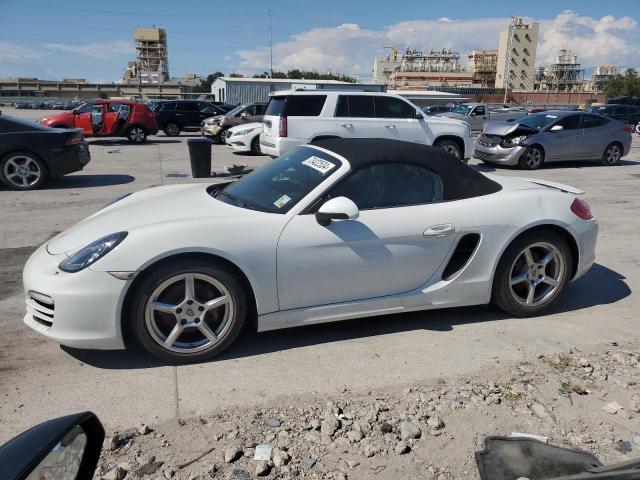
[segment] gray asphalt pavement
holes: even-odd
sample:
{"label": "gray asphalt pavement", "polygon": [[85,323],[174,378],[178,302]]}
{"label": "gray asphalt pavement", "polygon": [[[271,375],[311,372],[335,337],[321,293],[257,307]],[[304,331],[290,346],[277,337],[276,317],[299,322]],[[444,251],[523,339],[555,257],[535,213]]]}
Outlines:
{"label": "gray asphalt pavement", "polygon": [[[92,159],[86,170],[52,182],[39,191],[21,193],[0,189],[0,349],[0,443],[36,422],[55,416],[88,409],[97,413],[109,429],[180,417],[194,416],[239,405],[273,404],[288,396],[322,396],[348,389],[359,392],[375,389],[402,388],[410,384],[476,371],[519,360],[526,353],[546,353],[613,341],[637,339],[640,334],[640,299],[634,292],[640,289],[640,256],[636,238],[640,229],[640,137],[635,136],[631,154],[616,168],[577,162],[553,165],[531,173],[501,167],[497,173],[548,179],[581,187],[601,225],[597,263],[589,273],[571,285],[559,305],[548,315],[531,319],[513,319],[487,306],[378,317],[260,334],[247,332],[220,358],[204,364],[176,367],[160,365],[140,353],[85,351],[63,348],[23,326],[24,301],[21,289],[21,269],[30,253],[48,238],[101,208],[115,196],[156,185],[191,182],[186,141],[189,135],[172,138],[160,134],[141,147],[120,139],[90,139]],[[240,162],[256,168],[269,158],[234,154],[223,146],[214,146],[214,170]],[[45,112],[17,111],[18,116],[34,118]],[[494,171],[492,167],[477,165],[481,171]]]}

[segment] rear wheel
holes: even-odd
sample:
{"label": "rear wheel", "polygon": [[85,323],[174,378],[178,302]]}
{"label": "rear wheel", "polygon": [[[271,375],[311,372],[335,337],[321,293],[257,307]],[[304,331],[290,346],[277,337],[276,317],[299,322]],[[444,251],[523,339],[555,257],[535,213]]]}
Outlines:
{"label": "rear wheel", "polygon": [[14,152],[7,155],[0,160],[0,180],[9,188],[15,190],[31,190],[36,189],[42,186],[46,180],[48,171],[45,163],[34,154],[27,152]]}
{"label": "rear wheel", "polygon": [[459,160],[463,159],[462,158],[462,152],[460,147],[455,141],[449,140],[442,140],[435,142],[434,146],[442,149]]}
{"label": "rear wheel", "polygon": [[127,131],[126,135],[129,141],[137,144],[144,143],[146,140],[147,134],[144,128],[137,126],[131,126]]}
{"label": "rear wheel", "polygon": [[166,124],[163,131],[168,136],[179,136],[181,130],[180,126],[177,123],[171,122],[167,124]]}
{"label": "rear wheel", "polygon": [[228,129],[224,129],[219,133],[218,137],[221,144],[226,144],[226,140],[228,131]]}
{"label": "rear wheel", "polygon": [[637,123],[639,124],[636,124],[635,128],[635,132],[640,135],[640,122]]}
{"label": "rear wheel", "polygon": [[527,148],[527,150],[521,155],[519,159],[518,164],[520,168],[527,169],[531,170],[538,169],[543,165],[544,161],[544,153],[540,147],[535,145]]}
{"label": "rear wheel", "polygon": [[242,289],[241,284],[233,274],[224,268],[201,262],[190,260],[166,264],[153,271],[139,284],[133,300],[130,319],[134,336],[143,348],[156,357],[172,363],[187,363],[210,359],[226,349],[235,339],[243,326],[246,314],[246,296]]}
{"label": "rear wheel", "polygon": [[613,143],[608,145],[605,151],[601,160],[601,163],[606,166],[612,166],[617,164],[620,160],[622,156],[622,149],[618,143]]}
{"label": "rear wheel", "polygon": [[570,280],[573,265],[571,253],[565,239],[555,231],[541,230],[524,234],[513,242],[504,253],[497,267],[492,290],[492,302],[497,306],[511,315],[524,317],[537,315],[542,313],[553,305]]}
{"label": "rear wheel", "polygon": [[251,145],[251,152],[255,155],[261,155],[260,138],[259,134],[252,140]]}

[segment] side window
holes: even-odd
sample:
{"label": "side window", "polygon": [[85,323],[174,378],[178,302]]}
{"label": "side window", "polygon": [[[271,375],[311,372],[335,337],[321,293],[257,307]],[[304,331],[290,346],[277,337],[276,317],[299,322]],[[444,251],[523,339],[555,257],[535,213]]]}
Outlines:
{"label": "side window", "polygon": [[375,117],[374,97],[365,95],[346,95],[339,97],[339,101],[336,112],[336,117],[348,117],[371,118]]}
{"label": "side window", "polygon": [[428,169],[417,165],[406,163],[383,163],[366,166],[358,170],[332,188],[325,200],[341,196],[349,198],[362,210],[399,207],[413,205],[426,204],[443,201],[443,184],[439,175]]}
{"label": "side window", "polygon": [[194,102],[183,102],[179,104],[178,103],[179,109],[179,110],[191,112],[199,111],[196,103]]}
{"label": "side window", "polygon": [[210,114],[217,114],[217,109],[213,105],[202,102],[198,104],[199,110],[201,113]]}
{"label": "side window", "polygon": [[378,97],[374,97],[375,113],[376,117],[381,118],[414,118],[415,116],[416,108],[406,102],[396,98],[380,96]]}
{"label": "side window", "polygon": [[558,125],[562,126],[564,130],[572,130],[580,128],[580,115],[569,115],[569,116],[562,118],[553,125]]}
{"label": "side window", "polygon": [[259,107],[259,111],[258,115],[265,115],[267,107],[267,105],[265,104],[260,104]]}
{"label": "side window", "polygon": [[92,107],[91,112],[94,114],[102,114],[103,112],[103,104],[94,104]]}
{"label": "side window", "polygon": [[474,111],[474,113],[476,116],[485,115],[485,107],[483,106],[477,106]]}
{"label": "side window", "polygon": [[582,127],[583,129],[599,127],[604,126],[609,121],[604,118],[592,115],[582,115]]}
{"label": "side window", "polygon": [[107,111],[110,112],[118,112],[122,104],[116,103],[111,103],[107,105],[109,106],[108,107]]}
{"label": "side window", "polygon": [[326,95],[292,95],[287,97],[285,108],[285,115],[290,116],[319,116],[326,100]]}
{"label": "side window", "polygon": [[177,104],[174,102],[167,102],[160,105],[160,110],[163,111],[173,111],[177,110]]}
{"label": "side window", "polygon": [[241,115],[245,115],[252,116],[257,115],[258,108],[257,105],[250,105],[241,112]]}

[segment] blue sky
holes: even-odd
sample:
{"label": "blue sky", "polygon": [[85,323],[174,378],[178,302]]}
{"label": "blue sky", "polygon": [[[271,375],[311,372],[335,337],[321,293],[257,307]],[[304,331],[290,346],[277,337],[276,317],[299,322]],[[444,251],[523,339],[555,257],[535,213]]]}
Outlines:
{"label": "blue sky", "polygon": [[499,30],[506,26],[512,13],[541,23],[538,63],[549,63],[558,47],[573,48],[588,71],[597,63],[614,62],[622,66],[640,66],[640,4],[639,0],[525,1],[447,1],[407,0],[385,1],[339,0],[308,1],[298,0],[202,2],[188,1],[131,1],[85,2],[66,0],[0,0],[0,76],[35,76],[48,79],[83,77],[93,81],[110,81],[120,78],[128,60],[134,57],[132,31],[134,27],[162,26],[167,30],[169,46],[169,65],[172,76],[181,76],[188,72],[201,74],[238,71],[249,74],[269,69],[267,10],[271,7],[273,18],[274,66],[278,69],[301,68],[370,76],[374,56],[383,54],[386,45],[424,49],[450,47],[464,55],[474,48],[497,48]]}

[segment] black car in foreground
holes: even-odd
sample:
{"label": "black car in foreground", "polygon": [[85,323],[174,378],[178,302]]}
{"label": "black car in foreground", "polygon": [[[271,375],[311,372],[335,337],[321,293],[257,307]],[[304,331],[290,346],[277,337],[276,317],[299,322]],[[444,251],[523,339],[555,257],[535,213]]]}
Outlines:
{"label": "black car in foreground", "polygon": [[59,177],[82,169],[90,160],[89,148],[80,129],[63,129],[51,128],[13,117],[0,114],[0,182],[13,190],[32,190],[40,187],[50,178]]}

